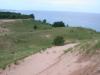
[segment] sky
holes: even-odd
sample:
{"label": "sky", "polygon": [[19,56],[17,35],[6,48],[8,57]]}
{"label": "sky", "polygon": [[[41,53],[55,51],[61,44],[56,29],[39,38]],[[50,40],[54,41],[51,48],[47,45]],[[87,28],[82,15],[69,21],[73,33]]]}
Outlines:
{"label": "sky", "polygon": [[68,11],[79,12],[83,12],[96,13],[100,13],[100,0],[0,0],[0,9],[6,9],[21,10],[32,10],[45,11],[43,10],[48,11]]}

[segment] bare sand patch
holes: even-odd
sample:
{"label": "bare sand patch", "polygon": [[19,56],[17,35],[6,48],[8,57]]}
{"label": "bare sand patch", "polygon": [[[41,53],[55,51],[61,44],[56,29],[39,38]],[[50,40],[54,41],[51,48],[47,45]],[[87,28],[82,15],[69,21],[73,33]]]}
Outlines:
{"label": "bare sand patch", "polygon": [[45,36],[48,38],[50,38],[52,36],[48,34],[48,35]]}
{"label": "bare sand patch", "polygon": [[[69,44],[67,45],[62,46],[58,46],[50,48],[49,48],[43,52],[35,54],[36,55],[32,55],[24,59],[23,62],[22,62],[18,65],[16,65],[12,67],[12,66],[9,68],[8,68],[1,73],[0,75],[100,75],[99,70],[97,71],[95,71],[93,70],[97,68],[97,65],[94,61],[93,63],[94,59],[95,58],[91,57],[90,60],[81,61],[80,58],[80,54],[79,56],[78,52],[69,52],[66,54],[65,55],[64,50],[68,49],[69,48],[73,47],[77,44]],[[78,61],[80,60],[81,62]],[[99,74],[96,73],[98,72]]]}
{"label": "bare sand patch", "polygon": [[14,67],[7,68],[4,72],[1,73],[3,74],[0,74],[1,75],[36,75],[43,71],[49,67],[57,62],[58,62],[59,58],[64,52],[64,50],[74,46],[77,44],[68,44],[70,45],[58,46],[50,48],[49,48],[45,51],[41,53],[38,53],[34,55],[28,57],[23,60],[25,62],[19,63],[21,64],[17,65]]}
{"label": "bare sand patch", "polygon": [[0,27],[0,33],[7,32],[11,31],[7,28],[4,28]]}
{"label": "bare sand patch", "polygon": [[8,23],[11,22],[15,22],[17,20],[11,19],[0,19],[0,24]]}

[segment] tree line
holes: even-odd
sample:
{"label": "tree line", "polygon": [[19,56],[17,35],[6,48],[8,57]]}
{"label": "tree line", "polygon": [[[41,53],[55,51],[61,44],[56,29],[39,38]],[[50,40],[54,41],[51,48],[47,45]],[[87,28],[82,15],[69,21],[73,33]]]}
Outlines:
{"label": "tree line", "polygon": [[34,18],[32,19],[36,18],[34,16],[34,14],[32,14],[28,15],[19,13],[11,12],[0,12],[0,19],[21,19]]}
{"label": "tree line", "polygon": [[[35,18],[34,14],[30,14],[28,15],[14,12],[0,12],[0,19],[26,19],[31,18],[35,20]],[[52,27],[65,27],[66,26],[64,22],[62,21],[58,21],[56,22],[52,23],[54,24],[49,24],[49,23],[47,24],[52,25]],[[40,22],[45,23],[47,23],[47,21],[45,18],[42,22],[41,20]],[[36,25],[35,28],[37,28]],[[68,26],[68,25],[67,24],[67,26]]]}

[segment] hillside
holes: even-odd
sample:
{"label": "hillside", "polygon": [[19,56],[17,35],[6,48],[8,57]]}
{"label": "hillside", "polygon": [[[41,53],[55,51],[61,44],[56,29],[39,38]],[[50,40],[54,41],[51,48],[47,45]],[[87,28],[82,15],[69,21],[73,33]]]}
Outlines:
{"label": "hillside", "polygon": [[[56,28],[52,28],[52,26],[46,23],[44,23],[40,21],[35,21],[31,19],[15,19],[17,20],[7,22],[5,21],[0,24],[0,68],[4,68],[3,69],[8,65],[12,63],[18,64],[17,63],[17,61],[37,52],[41,52],[39,51],[44,50],[49,47],[54,46],[52,45],[53,39],[57,36],[63,36],[66,42],[65,42],[66,44],[71,43],[81,43],[74,48],[75,49],[70,49],[70,51],[75,50],[73,51],[78,50],[83,53],[92,54],[97,52],[97,50],[100,50],[100,42],[99,37],[100,39],[100,33],[95,31],[96,30],[89,29],[78,27],[64,27]],[[37,29],[35,30],[34,31],[34,26],[37,26]],[[65,51],[66,53],[69,51]]]}

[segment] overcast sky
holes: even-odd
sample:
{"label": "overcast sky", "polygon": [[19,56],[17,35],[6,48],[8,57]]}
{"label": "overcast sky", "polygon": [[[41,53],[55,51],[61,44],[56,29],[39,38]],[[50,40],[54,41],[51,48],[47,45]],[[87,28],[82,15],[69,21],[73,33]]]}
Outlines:
{"label": "overcast sky", "polygon": [[0,0],[0,9],[6,9],[21,10],[42,10],[57,11],[68,11],[79,12],[83,12],[96,13],[100,13],[100,0]]}

